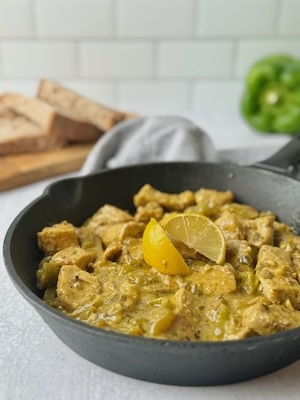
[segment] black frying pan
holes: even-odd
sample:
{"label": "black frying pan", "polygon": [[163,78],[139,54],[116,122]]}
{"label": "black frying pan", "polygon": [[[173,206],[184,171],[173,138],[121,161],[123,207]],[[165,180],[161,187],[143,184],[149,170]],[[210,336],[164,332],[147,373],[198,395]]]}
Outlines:
{"label": "black frying pan", "polygon": [[[272,158],[254,167],[244,167],[226,164],[221,164],[178,162],[147,164],[103,171],[93,175],[62,180],[50,185],[40,197],[26,207],[15,219],[7,232],[4,243],[4,257],[8,273],[19,292],[25,297],[59,338],[77,353],[98,365],[121,374],[139,379],[166,384],[183,385],[212,385],[232,383],[253,378],[267,374],[289,365],[300,358],[300,328],[263,337],[254,337],[236,341],[216,342],[201,342],[169,341],[129,336],[92,327],[66,317],[43,302],[36,286],[36,268],[41,257],[36,244],[36,233],[45,226],[66,219],[77,225],[81,223],[106,202],[133,211],[132,197],[144,183],[149,183],[162,191],[176,192],[188,189],[195,190],[202,187],[233,191],[237,201],[248,203],[261,210],[271,210],[277,214],[280,220],[300,231],[300,182],[288,176],[296,173],[296,164],[300,159],[300,137],[297,137]],[[271,169],[279,170],[284,174],[273,173]],[[269,170],[262,170],[257,167],[263,167]]]}

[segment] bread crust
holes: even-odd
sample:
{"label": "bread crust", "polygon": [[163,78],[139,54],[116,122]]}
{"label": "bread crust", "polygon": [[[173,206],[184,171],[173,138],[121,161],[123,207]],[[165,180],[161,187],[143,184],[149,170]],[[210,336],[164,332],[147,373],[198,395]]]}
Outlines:
{"label": "bread crust", "polygon": [[54,107],[40,99],[26,96],[22,94],[10,92],[5,92],[0,97],[0,103],[5,106],[26,117],[38,125],[45,134],[49,134],[66,141],[73,142],[94,142],[104,133],[98,127],[91,123],[77,118],[75,114],[71,116],[65,112]]}
{"label": "bread crust", "polygon": [[13,154],[17,154],[27,152],[35,152],[45,150],[51,150],[63,147],[67,145],[67,141],[54,135],[50,135],[45,133],[38,124],[27,118],[23,115],[17,113],[10,109],[4,108],[0,108],[0,155]]}
{"label": "bread crust", "polygon": [[80,119],[85,120],[97,126],[100,130],[105,131],[109,130],[117,123],[126,118],[126,114],[103,105],[83,96],[72,90],[61,85],[56,82],[45,79],[40,80],[40,81],[36,97],[59,109],[76,115]]}

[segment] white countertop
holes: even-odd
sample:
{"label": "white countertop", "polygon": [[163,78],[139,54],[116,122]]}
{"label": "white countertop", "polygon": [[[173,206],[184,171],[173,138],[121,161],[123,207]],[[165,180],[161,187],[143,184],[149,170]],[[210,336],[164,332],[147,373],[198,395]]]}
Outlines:
{"label": "white countertop", "polygon": [[[0,400],[29,400],[33,399],[46,400],[90,400],[94,399],[109,400],[139,399],[144,400],[210,399],[269,400],[299,400],[300,386],[300,361],[273,374],[250,381],[232,385],[212,387],[182,387],[153,384],[121,376],[94,365],[79,356],[61,343],[31,306],[20,296],[11,282],[6,272],[1,251],[0,261]],[[248,157],[249,162],[260,160],[261,148],[268,149],[264,154],[288,141],[287,137],[262,135],[254,133],[245,126],[240,119],[229,116],[202,116],[189,115],[191,119],[202,127],[211,137],[217,149],[222,150],[237,147],[242,147],[241,151],[253,146],[257,148],[252,159]],[[39,196],[47,185],[59,178],[54,178],[5,192],[0,193],[0,237],[1,249],[5,234],[14,217],[32,200]]]}

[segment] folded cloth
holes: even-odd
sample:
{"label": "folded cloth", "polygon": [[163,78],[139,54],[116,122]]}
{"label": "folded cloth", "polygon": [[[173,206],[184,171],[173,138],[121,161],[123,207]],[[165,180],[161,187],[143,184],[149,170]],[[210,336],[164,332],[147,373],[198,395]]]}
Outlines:
{"label": "folded cloth", "polygon": [[250,165],[264,160],[274,154],[281,146],[270,143],[264,146],[255,146],[251,147],[226,149],[217,151],[209,135],[189,119],[178,116],[149,116],[119,123],[99,139],[88,156],[80,172],[84,175],[106,169],[129,165],[163,161],[191,161],[231,163],[242,165]]}
{"label": "folded cloth", "polygon": [[144,117],[119,123],[108,132],[100,138],[91,151],[84,164],[81,170],[81,174],[86,174],[96,172],[103,169],[113,168],[128,165],[138,164],[163,161],[193,161],[214,162],[218,162],[218,155],[210,138],[205,132],[192,122],[185,118],[177,116],[151,116],[149,117]]}

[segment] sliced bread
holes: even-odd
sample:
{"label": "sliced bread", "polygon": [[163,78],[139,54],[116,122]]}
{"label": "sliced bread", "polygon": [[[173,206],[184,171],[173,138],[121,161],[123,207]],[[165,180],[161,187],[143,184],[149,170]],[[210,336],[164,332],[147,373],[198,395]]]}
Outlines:
{"label": "sliced bread", "polygon": [[59,110],[41,99],[29,97],[22,94],[10,92],[5,92],[0,97],[0,104],[5,106],[26,117],[36,123],[41,129],[45,133],[70,142],[92,142],[97,140],[104,132],[91,123],[65,111]]}
{"label": "sliced bread", "polygon": [[45,79],[40,81],[37,93],[37,98],[44,101],[53,106],[67,113],[71,113],[78,118],[89,122],[97,126],[101,130],[106,131],[112,128],[117,123],[126,118],[126,114],[100,104],[88,98],[83,96],[78,93],[55,82]]}
{"label": "sliced bread", "polygon": [[45,134],[39,125],[22,115],[21,115],[10,109],[4,108],[0,108],[0,155],[14,154],[26,152],[34,152],[44,150],[51,150],[65,146],[67,142],[63,139],[54,135]]}

